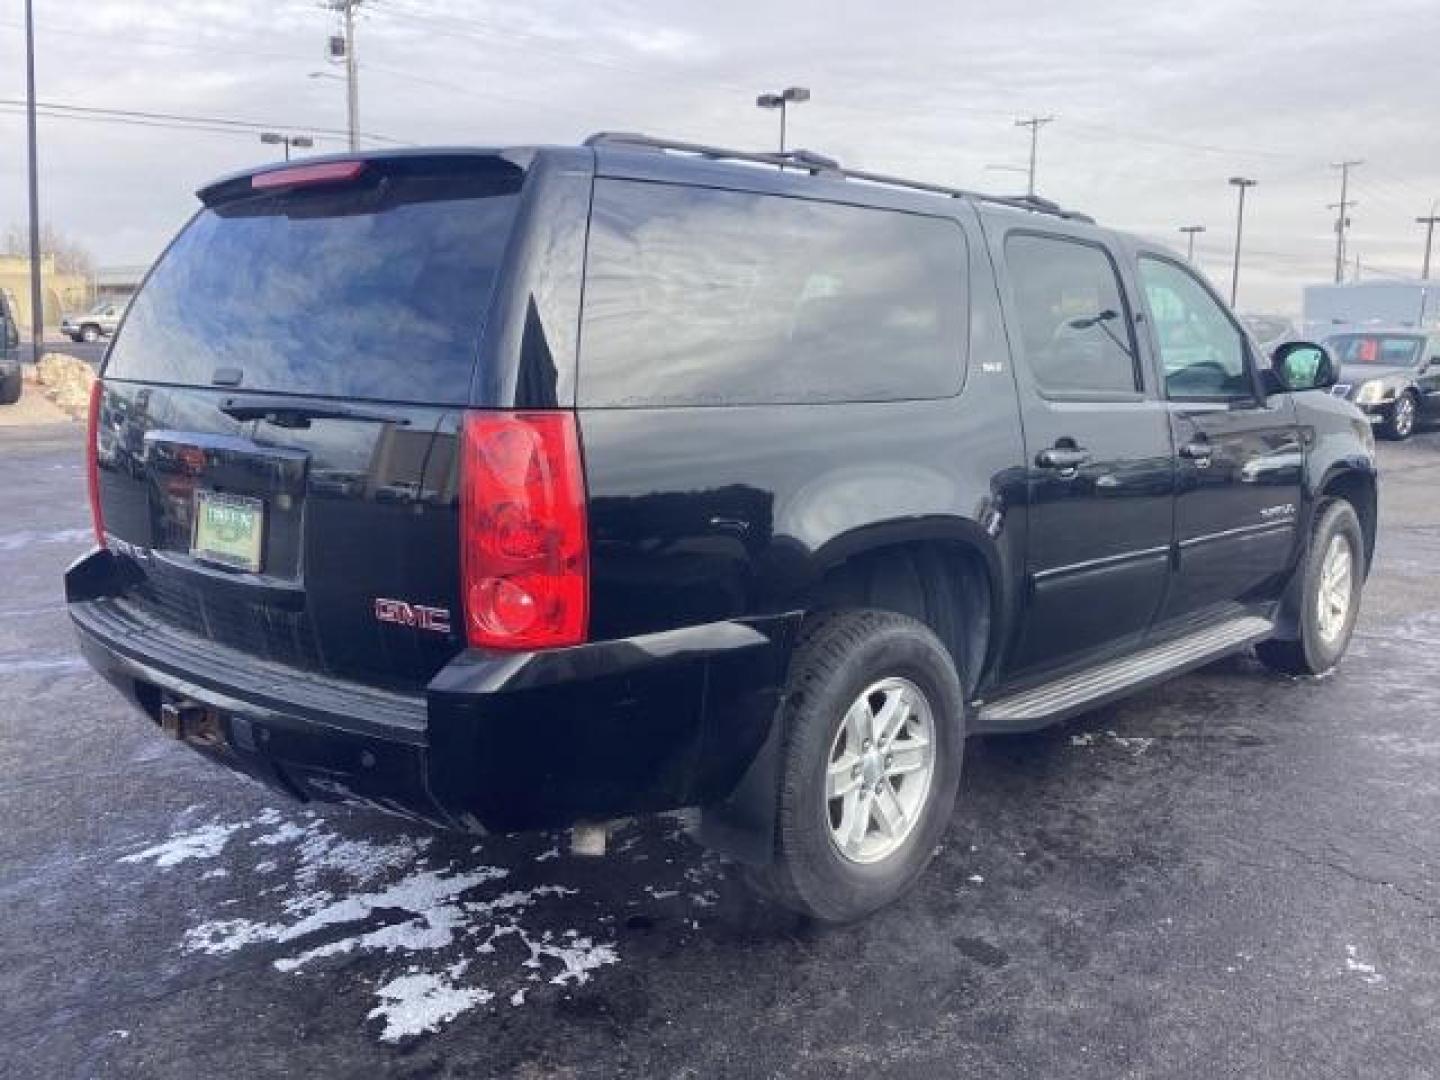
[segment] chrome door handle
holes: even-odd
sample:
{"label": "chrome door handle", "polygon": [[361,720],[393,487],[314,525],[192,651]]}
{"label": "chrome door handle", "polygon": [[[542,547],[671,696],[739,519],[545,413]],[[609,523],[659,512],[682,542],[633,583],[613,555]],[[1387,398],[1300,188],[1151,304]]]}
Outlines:
{"label": "chrome door handle", "polygon": [[1183,445],[1179,449],[1180,456],[1194,461],[1197,468],[1204,468],[1210,465],[1213,457],[1214,449],[1207,439],[1197,439]]}
{"label": "chrome door handle", "polygon": [[1042,468],[1055,469],[1064,472],[1072,472],[1080,466],[1090,461],[1092,455],[1082,448],[1057,446],[1040,451],[1036,458],[1036,465]]}

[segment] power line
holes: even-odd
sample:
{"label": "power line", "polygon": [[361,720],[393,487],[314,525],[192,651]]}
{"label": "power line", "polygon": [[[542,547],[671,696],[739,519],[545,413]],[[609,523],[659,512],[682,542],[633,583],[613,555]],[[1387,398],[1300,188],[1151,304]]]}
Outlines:
{"label": "power line", "polygon": [[[267,130],[298,131],[340,137],[348,137],[348,129],[343,129],[247,120],[243,119],[73,105],[59,102],[37,102],[37,108],[56,118],[103,119],[117,122],[134,121],[147,121],[141,126],[170,126],[177,129],[202,128],[249,133]],[[406,145],[405,141],[374,133],[363,133],[366,139],[400,145]],[[23,107],[25,103],[21,100],[0,98],[0,106]]]}

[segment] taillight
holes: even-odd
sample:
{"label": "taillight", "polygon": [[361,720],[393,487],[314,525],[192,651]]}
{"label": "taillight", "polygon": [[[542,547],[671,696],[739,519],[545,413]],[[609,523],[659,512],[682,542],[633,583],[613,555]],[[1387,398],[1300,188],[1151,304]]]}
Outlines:
{"label": "taillight", "polygon": [[255,174],[251,179],[251,189],[257,191],[265,191],[283,188],[293,188],[350,182],[358,178],[365,170],[365,161],[332,161],[278,168]]}
{"label": "taillight", "polygon": [[98,378],[91,384],[87,422],[87,485],[94,533],[97,544],[104,548],[106,542],[99,486],[98,437],[100,412],[103,390],[103,383]]}
{"label": "taillight", "polygon": [[530,649],[573,645],[585,641],[588,617],[588,545],[583,467],[574,414],[567,412],[469,412],[464,419],[461,473],[461,559],[467,642],[475,648]]}

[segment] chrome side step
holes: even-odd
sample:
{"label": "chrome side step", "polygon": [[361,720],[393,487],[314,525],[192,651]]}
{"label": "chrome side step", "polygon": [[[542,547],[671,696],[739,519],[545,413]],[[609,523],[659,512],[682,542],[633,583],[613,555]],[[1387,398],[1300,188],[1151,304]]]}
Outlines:
{"label": "chrome side step", "polygon": [[1269,620],[1256,616],[1238,617],[1175,640],[1144,649],[1139,652],[982,705],[973,728],[977,733],[1033,730],[1153,684],[1159,683],[1269,637],[1275,629]]}

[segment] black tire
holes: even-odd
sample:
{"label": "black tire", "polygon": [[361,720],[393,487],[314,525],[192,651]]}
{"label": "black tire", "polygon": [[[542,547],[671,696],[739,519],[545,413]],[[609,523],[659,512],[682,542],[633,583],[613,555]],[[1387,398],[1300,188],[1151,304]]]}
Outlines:
{"label": "black tire", "polygon": [[1409,390],[1400,395],[1392,406],[1390,415],[1382,426],[1381,433],[1385,438],[1395,441],[1404,441],[1413,434],[1418,416],[1418,402],[1414,393]]}
{"label": "black tire", "polygon": [[[1365,576],[1364,567],[1365,551],[1363,534],[1358,517],[1350,503],[1337,498],[1320,505],[1304,559],[1299,586],[1298,638],[1291,640],[1273,639],[1259,644],[1255,650],[1262,662],[1275,671],[1291,676],[1320,675],[1334,669],[1348,646],[1359,610]],[[1328,638],[1320,630],[1319,595],[1325,558],[1336,536],[1344,536],[1350,547],[1350,599],[1340,631]]]}
{"label": "black tire", "polygon": [[[781,716],[784,738],[776,816],[776,844],[772,864],[746,872],[753,887],[786,907],[824,922],[843,923],[864,917],[908,892],[927,866],[952,814],[962,764],[964,737],[964,698],[955,664],[948,650],[926,626],[911,618],[887,612],[851,611],[817,616],[807,628],[793,660]],[[858,862],[844,855],[832,834],[832,804],[826,788],[832,750],[848,710],[860,701],[866,690],[888,679],[902,680],[922,695],[933,723],[933,762],[930,780],[896,849],[874,862]],[[891,792],[902,790],[909,777],[900,777]]]}
{"label": "black tire", "polygon": [[81,340],[86,343],[94,343],[100,340],[101,335],[101,331],[99,327],[92,324],[87,324],[81,328]]}
{"label": "black tire", "polygon": [[11,375],[0,380],[0,405],[6,405],[13,404],[19,401],[22,395],[23,387],[23,375],[21,371],[16,371]]}

